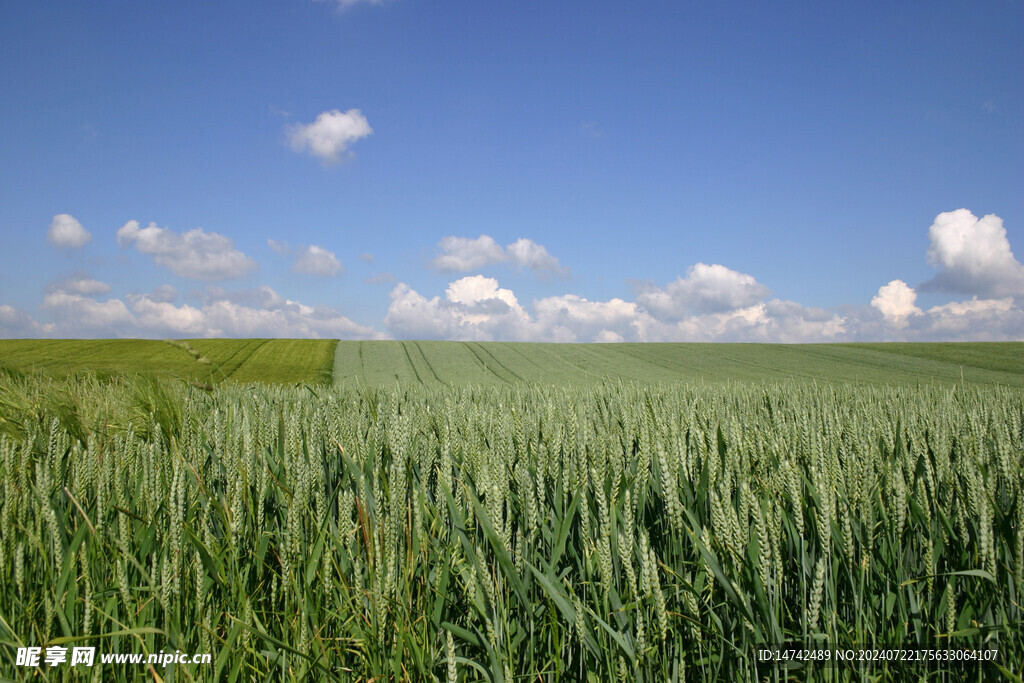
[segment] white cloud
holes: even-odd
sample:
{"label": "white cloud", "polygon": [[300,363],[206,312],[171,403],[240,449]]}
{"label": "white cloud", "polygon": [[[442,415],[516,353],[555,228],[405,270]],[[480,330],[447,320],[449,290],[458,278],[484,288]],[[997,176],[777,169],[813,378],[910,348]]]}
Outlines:
{"label": "white cloud", "polygon": [[691,315],[679,320],[665,320],[651,319],[642,325],[642,341],[742,342],[787,343],[834,341],[846,341],[852,322],[836,313],[817,308],[804,306],[796,302],[776,299],[728,311]]}
{"label": "white cloud", "polygon": [[59,317],[57,325],[58,329],[73,331],[71,336],[132,336],[133,317],[124,302],[118,299],[111,299],[102,302],[90,297],[57,290],[44,296],[42,307]]}
{"label": "white cloud", "polygon": [[642,287],[637,294],[637,302],[657,317],[669,320],[680,320],[690,314],[722,312],[750,306],[764,299],[771,292],[767,287],[757,282],[753,276],[735,271],[718,264],[709,265],[698,263],[688,269],[686,278],[678,278],[663,288],[650,284]]}
{"label": "white cloud", "polygon": [[71,275],[53,282],[47,288],[48,292],[62,291],[73,294],[90,295],[107,294],[112,288],[106,283],[96,280],[86,273],[78,272]]}
{"label": "white cloud", "polygon": [[529,317],[510,290],[500,288],[496,280],[477,275],[464,278],[450,283],[443,300],[436,296],[429,300],[403,283],[396,285],[391,294],[391,303],[384,321],[388,329],[397,335],[406,338],[472,340],[480,341],[500,339],[524,340],[531,334]]}
{"label": "white cloud", "polygon": [[51,292],[44,297],[42,309],[56,319],[54,323],[40,325],[29,315],[6,305],[0,305],[0,337],[126,337],[159,338],[168,336],[381,339],[384,335],[369,327],[356,323],[335,310],[325,306],[311,306],[282,297],[267,285],[253,290],[226,291],[211,286],[198,305],[177,305],[165,300],[169,292],[159,292],[109,299],[105,301],[63,291]]}
{"label": "white cloud", "polygon": [[938,276],[920,286],[921,291],[939,291],[968,294],[988,298],[1008,296],[1024,296],[1024,266],[1014,258],[1001,217],[991,214],[978,219],[967,208],[938,214],[929,230],[930,246],[927,253],[929,262],[939,268]]}
{"label": "white cloud", "polygon": [[997,299],[973,299],[968,301],[952,302],[930,308],[922,322],[915,330],[917,339],[960,341],[981,341],[1024,340],[1024,310],[1015,306],[1012,297]]}
{"label": "white cloud", "polygon": [[509,261],[516,266],[527,268],[539,274],[556,275],[564,276],[568,274],[568,269],[563,268],[557,259],[550,254],[545,247],[525,238],[521,238],[506,247],[506,254]]}
{"label": "white cloud", "polygon": [[36,338],[49,335],[53,329],[53,325],[41,325],[34,320],[32,316],[7,304],[2,304],[0,308],[0,338],[14,339],[19,338]]}
{"label": "white cloud", "polygon": [[535,273],[542,276],[558,275],[565,276],[570,272],[560,264],[557,258],[551,255],[545,247],[527,238],[521,238],[503,248],[491,236],[481,234],[477,239],[452,236],[445,236],[438,244],[438,253],[430,263],[432,269],[445,273],[455,273],[477,270],[490,265],[505,263],[522,268],[528,268]]}
{"label": "white cloud", "polygon": [[896,279],[879,288],[878,293],[871,301],[871,306],[881,312],[886,321],[898,328],[906,327],[908,323],[907,318],[911,316],[919,316],[923,313],[915,304],[917,293],[903,281]]}
{"label": "white cloud", "polygon": [[170,302],[153,299],[149,294],[130,298],[131,310],[133,315],[132,326],[144,334],[151,335],[175,337],[180,336],[215,336],[208,334],[208,322],[203,310],[187,305],[177,306]]}
{"label": "white cloud", "polygon": [[504,249],[492,238],[486,234],[474,239],[452,236],[443,237],[438,244],[440,252],[430,263],[433,268],[441,272],[464,272],[481,268],[488,265],[503,262],[506,258]]}
{"label": "white cloud", "polygon": [[47,240],[50,245],[59,249],[78,249],[91,240],[92,236],[74,217],[68,214],[58,214],[53,217],[47,233]]}
{"label": "white cloud", "polygon": [[444,297],[426,298],[402,282],[393,289],[385,325],[392,334],[399,338],[573,342],[611,341],[837,341],[848,337],[852,322],[835,313],[786,301],[774,300],[732,310],[691,315],[670,319],[660,318],[637,303],[615,298],[605,301],[592,301],[572,293],[533,301],[531,315],[511,290],[500,288],[496,280],[477,275],[450,282]]}
{"label": "white cloud", "polygon": [[282,242],[279,242],[270,238],[267,238],[267,245],[275,252],[279,254],[286,254],[289,252],[289,248],[287,244]]}
{"label": "white cloud", "polygon": [[564,342],[593,341],[614,336],[617,341],[638,339],[640,332],[638,321],[646,318],[634,303],[615,298],[605,302],[591,301],[573,294],[545,298],[534,302],[539,337],[547,340]]}
{"label": "white cloud", "polygon": [[117,242],[123,248],[133,244],[140,253],[151,255],[157,265],[167,268],[181,277],[211,281],[225,280],[241,277],[255,270],[257,265],[250,257],[235,249],[232,238],[213,232],[207,233],[200,227],[181,234],[166,228],[161,228],[152,223],[146,228],[140,228],[138,221],[130,220],[116,232]]}
{"label": "white cloud", "polygon": [[338,110],[322,112],[312,124],[297,124],[288,128],[288,136],[293,150],[300,152],[305,151],[324,160],[325,163],[336,163],[346,151],[349,145],[374,133],[360,109],[350,109],[343,113]]}
{"label": "white cloud", "polygon": [[292,269],[298,273],[322,276],[336,276],[343,270],[341,265],[334,253],[317,245],[300,246],[296,254]]}

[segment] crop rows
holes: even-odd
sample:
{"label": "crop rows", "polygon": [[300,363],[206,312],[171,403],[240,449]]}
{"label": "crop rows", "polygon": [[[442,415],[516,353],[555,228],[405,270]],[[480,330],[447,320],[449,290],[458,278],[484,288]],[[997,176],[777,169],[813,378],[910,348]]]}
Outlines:
{"label": "crop rows", "polygon": [[503,386],[522,382],[555,386],[599,385],[610,382],[661,383],[823,381],[872,385],[970,384],[1024,387],[1023,343],[910,344],[550,344],[499,342],[398,341],[342,341],[337,344],[333,380],[339,387],[415,385],[437,388],[456,386]]}
{"label": "crop rows", "polygon": [[[97,642],[107,651],[214,652],[215,664],[152,671],[179,680],[785,680],[919,679],[983,680],[1021,670],[1024,561],[1024,398],[1018,390],[991,388],[877,388],[801,385],[643,386],[343,389],[221,386],[205,392],[181,383],[59,380],[15,376],[0,380],[0,665],[18,677],[33,673],[12,667],[17,646]],[[911,668],[881,664],[790,672],[754,662],[755,648],[787,641],[811,645],[982,645],[999,647],[999,662],[960,669],[938,662]],[[137,670],[91,670],[97,680],[131,680]]]}
{"label": "crop rows", "polygon": [[17,372],[44,372],[53,376],[68,376],[83,372],[104,375],[142,374],[177,378],[207,384],[216,384],[227,380],[237,382],[290,383],[303,382],[330,383],[336,340],[240,339],[204,339],[180,341],[130,339],[104,340],[0,340],[0,370],[5,368]]}

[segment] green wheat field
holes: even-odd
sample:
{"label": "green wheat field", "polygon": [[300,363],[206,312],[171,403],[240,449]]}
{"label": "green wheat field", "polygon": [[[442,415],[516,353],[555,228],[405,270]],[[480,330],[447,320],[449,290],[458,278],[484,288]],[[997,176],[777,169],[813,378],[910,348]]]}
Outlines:
{"label": "green wheat field", "polygon": [[[1021,680],[1024,659],[1024,343],[787,345],[617,344],[566,345],[457,342],[351,342],[283,340],[81,341],[0,341],[0,680],[195,681],[902,681]],[[17,648],[79,645],[110,652],[213,653],[211,664],[15,667]],[[995,661],[759,662],[755,653],[783,645],[811,648],[917,648],[991,656]]]}

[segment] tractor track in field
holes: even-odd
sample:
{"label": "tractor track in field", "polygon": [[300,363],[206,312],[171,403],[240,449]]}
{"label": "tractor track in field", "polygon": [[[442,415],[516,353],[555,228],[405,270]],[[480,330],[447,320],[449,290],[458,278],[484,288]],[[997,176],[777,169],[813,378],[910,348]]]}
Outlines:
{"label": "tractor track in field", "polygon": [[536,367],[542,376],[546,373],[550,373],[550,368],[545,368],[528,356],[522,353],[514,343],[506,343],[503,348],[509,349],[533,366]]}
{"label": "tractor track in field", "polygon": [[447,383],[442,380],[436,372],[426,355],[422,347],[421,343],[417,341],[418,342],[412,342],[417,350],[436,381],[443,386],[447,386]]}
{"label": "tractor track in field", "polygon": [[476,350],[471,345],[472,342],[463,342],[464,346],[470,351],[483,367],[485,374],[490,374],[492,375],[505,384],[512,384],[509,380],[497,374],[493,369],[489,369],[486,362]]}
{"label": "tractor track in field", "polygon": [[496,356],[480,343],[476,342],[480,349],[490,357],[494,362],[496,364],[506,372],[521,382],[525,382],[526,380],[501,362]]}
{"label": "tractor track in field", "polygon": [[425,386],[425,384],[422,379],[415,365],[412,360],[408,350],[407,344],[411,343],[403,341],[404,342],[400,342],[402,348],[406,356],[408,362],[413,371],[416,378],[419,384]]}
{"label": "tractor track in field", "polygon": [[[266,344],[268,340],[261,340],[256,343],[255,347],[252,347],[252,341],[237,348],[232,354],[222,361],[217,364],[217,366],[225,380],[229,378],[251,358],[260,348]],[[241,353],[251,347],[252,349],[241,361],[228,372],[224,372],[224,367],[233,359]]]}

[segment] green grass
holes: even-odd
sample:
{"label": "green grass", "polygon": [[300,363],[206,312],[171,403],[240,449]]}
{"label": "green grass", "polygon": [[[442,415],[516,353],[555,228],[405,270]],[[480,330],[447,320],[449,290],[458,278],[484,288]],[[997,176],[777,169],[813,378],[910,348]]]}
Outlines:
{"label": "green grass", "polygon": [[199,362],[178,344],[152,340],[0,340],[0,366],[26,371],[39,370],[54,377],[88,370],[99,374],[148,373],[212,383],[223,381],[281,383],[309,382],[351,386],[481,387],[532,384],[555,386],[585,386],[609,382],[686,383],[804,381],[882,385],[968,384],[1024,387],[1024,343],[901,343],[879,344],[540,344],[489,342],[203,339],[186,342],[210,363]]}
{"label": "green grass", "polygon": [[[514,357],[491,345],[368,345],[378,368],[393,362],[401,387],[252,386],[226,381],[208,391],[162,379],[0,373],[0,680],[209,681],[672,681],[904,681],[1019,680],[1024,662],[1024,390],[991,386],[874,386],[804,382],[544,386],[515,381],[541,355]],[[998,650],[999,666],[978,662],[855,662],[829,667],[801,661],[799,669],[755,663],[754,652],[784,642],[809,648],[960,647]],[[211,653],[208,665],[14,668],[17,648],[87,645],[103,653]],[[492,373],[499,387],[427,387],[453,370],[430,352],[459,351],[449,362]],[[575,359],[599,377],[602,347],[537,347]]]}
{"label": "green grass", "polygon": [[214,384],[228,380],[242,382],[289,383],[302,382],[325,383],[330,381],[336,341],[332,340],[200,339],[181,342],[150,340],[0,340],[0,366],[26,372],[38,371],[50,376],[64,376],[82,372],[91,372],[103,376],[119,374],[152,374]]}
{"label": "green grass", "polygon": [[767,344],[548,344],[415,341],[341,341],[336,348],[334,382],[337,386],[414,384],[429,387],[452,386],[499,386],[519,383],[574,386],[623,381],[640,383],[806,381],[876,385],[968,384],[1024,387],[1024,343],[822,344],[775,345]]}

